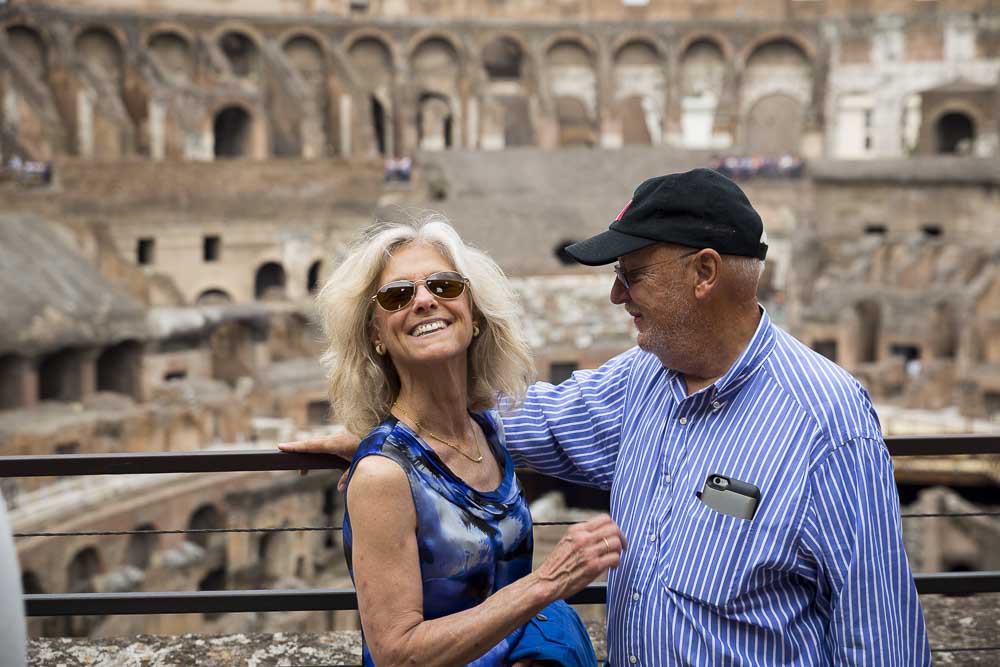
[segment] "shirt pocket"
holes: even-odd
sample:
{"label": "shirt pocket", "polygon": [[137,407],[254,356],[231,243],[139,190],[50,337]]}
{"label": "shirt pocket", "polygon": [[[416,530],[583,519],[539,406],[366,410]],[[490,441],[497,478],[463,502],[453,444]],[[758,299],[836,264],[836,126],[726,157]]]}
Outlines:
{"label": "shirt pocket", "polygon": [[754,521],[729,516],[710,508],[694,496],[676,516],[681,517],[671,529],[666,551],[662,555],[661,582],[671,591],[709,606],[722,607],[733,601],[749,572],[750,564],[746,562],[749,542],[756,528]]}

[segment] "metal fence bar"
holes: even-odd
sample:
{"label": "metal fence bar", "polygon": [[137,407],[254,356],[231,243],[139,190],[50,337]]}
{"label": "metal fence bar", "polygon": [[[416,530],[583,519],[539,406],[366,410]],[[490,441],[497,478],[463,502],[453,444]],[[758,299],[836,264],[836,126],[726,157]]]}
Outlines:
{"label": "metal fence bar", "polygon": [[[71,594],[30,594],[24,596],[27,616],[114,615],[291,611],[357,610],[357,601],[355,589],[285,589],[281,590],[243,590],[180,592],[81,593]],[[606,600],[606,583],[592,584],[568,600],[574,604],[603,604]]]}
{"label": "metal fence bar", "polygon": [[[59,455],[0,457],[0,477],[64,476],[75,475],[181,473],[196,472],[223,472],[345,468],[346,462],[328,455],[283,453],[275,450],[261,451],[211,451]],[[933,456],[991,454],[1000,454],[1000,434],[939,436],[892,436],[885,439],[892,456]]]}
{"label": "metal fence bar", "polygon": [[[72,594],[33,594],[24,596],[27,616],[107,615],[197,613],[352,610],[357,609],[357,599],[354,589],[289,589],[285,590],[249,590],[182,592],[82,593]],[[920,573],[913,575],[919,594],[949,594],[958,595],[1000,592],[1000,571],[983,572],[941,573]],[[568,600],[571,604],[604,604],[607,598],[607,583],[594,583]]]}

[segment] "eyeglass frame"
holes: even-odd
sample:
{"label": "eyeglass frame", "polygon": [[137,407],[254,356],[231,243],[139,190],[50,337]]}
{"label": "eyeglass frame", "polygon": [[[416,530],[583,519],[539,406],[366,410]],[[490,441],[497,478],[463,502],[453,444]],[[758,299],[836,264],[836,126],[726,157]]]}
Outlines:
{"label": "eyeglass frame", "polygon": [[627,290],[636,282],[633,278],[630,285],[629,274],[656,266],[673,262],[696,254],[703,249],[696,249],[691,251],[670,259],[652,263],[638,267],[632,268],[626,271],[619,262],[612,267],[617,281]]}
{"label": "eyeglass frame", "polygon": [[[428,289],[428,292],[436,299],[450,301],[461,297],[470,286],[470,282],[468,278],[457,272],[453,271],[439,271],[428,275],[421,279],[416,281],[404,279],[391,281],[378,287],[375,292],[370,298],[370,301],[374,303],[385,312],[394,313],[405,309],[415,300],[418,286],[422,284],[426,287],[427,281],[436,279],[443,280],[456,280],[453,278],[435,278],[435,276],[449,275],[459,277],[456,282],[460,282],[463,286],[462,290],[455,297],[446,297],[439,295]],[[391,310],[384,307],[378,300],[379,293],[385,288],[395,284],[410,284],[414,288],[411,297],[398,308]]]}

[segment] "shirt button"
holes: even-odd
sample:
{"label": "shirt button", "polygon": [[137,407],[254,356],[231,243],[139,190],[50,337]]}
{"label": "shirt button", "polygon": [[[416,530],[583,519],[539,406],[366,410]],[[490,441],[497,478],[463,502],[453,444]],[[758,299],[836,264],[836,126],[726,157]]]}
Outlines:
{"label": "shirt button", "polygon": [[685,425],[687,422],[687,418],[685,417],[680,417],[679,421],[681,425]]}
{"label": "shirt button", "polygon": [[664,476],[664,480],[666,484],[670,484],[672,480],[671,476],[669,473],[665,473]]}
{"label": "shirt button", "polygon": [[630,655],[629,660],[630,664],[635,664],[638,662],[638,658],[634,655]]}
{"label": "shirt button", "polygon": [[641,597],[640,593],[636,592],[634,592],[632,597],[633,601],[634,601],[638,602],[641,598]]}
{"label": "shirt button", "polygon": [[721,408],[722,404],[718,401],[714,401],[712,404],[713,409],[717,410]]}
{"label": "shirt button", "polygon": [[655,533],[651,533],[649,536],[649,540],[650,542],[654,542],[657,540],[657,536]]}

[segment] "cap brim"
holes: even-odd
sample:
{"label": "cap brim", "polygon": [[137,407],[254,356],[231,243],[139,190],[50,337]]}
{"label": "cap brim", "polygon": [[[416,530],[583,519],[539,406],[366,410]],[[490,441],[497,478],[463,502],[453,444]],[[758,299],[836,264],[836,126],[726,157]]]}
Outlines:
{"label": "cap brim", "polygon": [[658,241],[629,235],[610,229],[602,233],[570,245],[564,249],[577,261],[588,266],[596,266],[609,264],[616,261],[619,257],[656,243]]}

